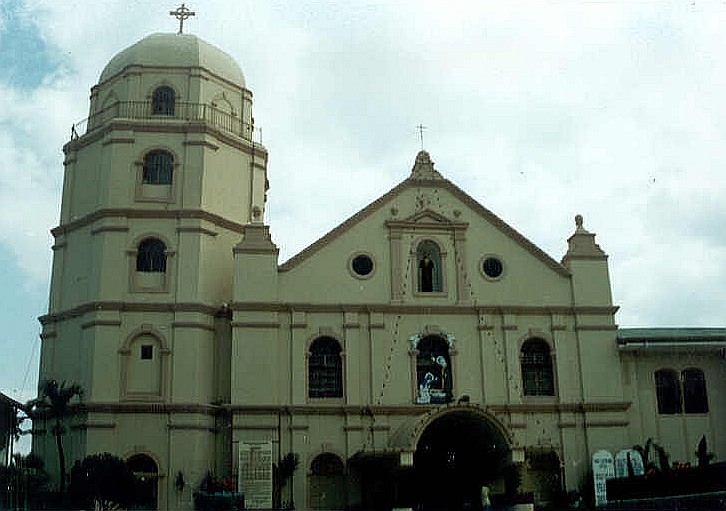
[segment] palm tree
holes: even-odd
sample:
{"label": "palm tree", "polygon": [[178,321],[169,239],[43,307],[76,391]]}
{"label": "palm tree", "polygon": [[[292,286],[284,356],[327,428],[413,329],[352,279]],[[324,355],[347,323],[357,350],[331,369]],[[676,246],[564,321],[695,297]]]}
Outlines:
{"label": "palm tree", "polygon": [[[668,472],[670,468],[669,463],[669,457],[665,449],[651,438],[646,439],[645,446],[636,445],[632,448],[637,451],[641,456],[644,468],[646,473],[650,471]],[[651,459],[651,455],[654,450],[657,459]]]}
{"label": "palm tree", "polygon": [[28,414],[31,418],[54,418],[55,422],[52,432],[55,437],[59,460],[60,482],[59,489],[61,494],[65,492],[66,472],[65,454],[62,442],[62,435],[66,432],[62,423],[69,410],[69,403],[75,397],[82,397],[83,391],[80,385],[76,384],[66,385],[66,381],[60,384],[55,380],[50,380],[41,383],[39,390],[39,397],[27,403],[26,407]]}

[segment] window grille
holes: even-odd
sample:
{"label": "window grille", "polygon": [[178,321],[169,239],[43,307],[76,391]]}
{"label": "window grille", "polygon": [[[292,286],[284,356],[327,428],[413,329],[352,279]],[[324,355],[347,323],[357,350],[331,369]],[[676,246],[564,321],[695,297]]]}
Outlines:
{"label": "window grille", "polygon": [[170,152],[158,150],[147,153],[144,158],[143,169],[143,184],[162,184],[166,185],[171,184],[172,180],[173,164],[173,158]]}
{"label": "window grille", "polygon": [[337,341],[331,338],[323,337],[314,341],[310,349],[310,353],[308,362],[309,366],[309,397],[314,398],[339,398],[343,396],[342,365],[341,349]]}
{"label": "window grille", "polygon": [[175,93],[172,88],[164,86],[165,87],[160,87],[154,90],[152,98],[152,113],[155,115],[174,115],[175,107]]}
{"label": "window grille", "polygon": [[554,396],[554,376],[552,362],[549,345],[545,341],[539,340],[531,340],[524,343],[521,352],[521,364],[523,383],[524,396]]}
{"label": "window grille", "polygon": [[136,270],[142,272],[158,272],[162,273],[166,272],[166,246],[161,240],[154,238],[147,238],[140,243],[138,248],[136,266]]}

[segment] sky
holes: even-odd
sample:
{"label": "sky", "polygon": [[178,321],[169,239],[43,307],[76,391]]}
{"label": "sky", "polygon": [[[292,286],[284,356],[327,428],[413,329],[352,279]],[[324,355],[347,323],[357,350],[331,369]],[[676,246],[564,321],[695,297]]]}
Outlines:
{"label": "sky", "polygon": [[[726,179],[723,174],[726,151],[726,1],[515,1],[498,2],[453,0],[199,0],[186,3],[197,15],[186,22],[185,30],[221,48],[239,61],[253,95],[256,125],[269,152],[269,190],[266,218],[283,262],[407,177],[421,145],[416,125],[424,124],[424,145],[441,173],[558,261],[562,258],[577,213],[608,255],[617,322],[621,327],[690,326],[726,326]],[[47,311],[52,239],[48,231],[58,224],[63,167],[62,145],[69,140],[71,125],[88,116],[88,97],[104,66],[115,54],[152,32],[176,32],[179,23],[167,14],[180,4],[135,0],[0,0],[0,323],[0,390],[22,402],[34,396],[40,347],[38,317]]]}

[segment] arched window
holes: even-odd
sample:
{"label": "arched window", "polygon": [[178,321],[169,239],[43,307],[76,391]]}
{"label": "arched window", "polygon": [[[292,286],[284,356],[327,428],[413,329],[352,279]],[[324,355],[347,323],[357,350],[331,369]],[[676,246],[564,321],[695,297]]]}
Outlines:
{"label": "arched window", "polygon": [[683,395],[684,413],[708,413],[708,406],[704,374],[702,370],[695,368],[690,368],[682,371]]}
{"label": "arched window", "polygon": [[162,241],[156,238],[146,238],[139,244],[137,253],[136,266],[136,270],[140,272],[148,272],[165,273],[166,269],[166,246]]}
{"label": "arched window", "polygon": [[445,339],[437,335],[430,335],[420,340],[416,346],[417,352],[416,364],[417,382],[418,388],[416,401],[420,404],[439,403],[447,403],[451,401],[453,384],[449,346]]}
{"label": "arched window", "polygon": [[167,86],[162,86],[154,90],[152,97],[152,114],[157,115],[174,115],[175,107],[175,93],[173,89]]}
{"label": "arched window", "polygon": [[418,270],[417,290],[422,293],[433,292],[440,292],[443,290],[442,279],[442,272],[441,255],[438,245],[432,241],[427,240],[420,243],[417,248],[416,253],[417,270]]}
{"label": "arched window", "polygon": [[538,339],[533,339],[525,342],[521,349],[521,366],[524,396],[554,396],[554,377],[552,361],[549,345],[544,340]]}
{"label": "arched window", "polygon": [[309,398],[339,398],[343,397],[342,358],[340,345],[335,339],[328,337],[320,337],[313,342],[310,348],[308,363],[309,393]]}
{"label": "arched window", "polygon": [[144,157],[143,166],[143,184],[164,185],[171,184],[172,180],[173,166],[173,156],[168,151],[158,150],[148,152]]}
{"label": "arched window", "polygon": [[658,413],[663,414],[674,414],[681,413],[682,409],[681,404],[681,390],[677,372],[670,369],[662,369],[655,372],[655,379],[658,409]]}

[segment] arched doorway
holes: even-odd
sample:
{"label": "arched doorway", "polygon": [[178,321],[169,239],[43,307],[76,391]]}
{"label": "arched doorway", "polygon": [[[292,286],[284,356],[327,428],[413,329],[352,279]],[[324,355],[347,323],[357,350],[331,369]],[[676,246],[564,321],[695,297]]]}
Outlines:
{"label": "arched doorway", "polygon": [[312,509],[341,509],[346,506],[345,477],[345,467],[343,462],[337,455],[330,453],[322,453],[313,460],[310,468],[309,483],[309,507]]}
{"label": "arched doorway", "polygon": [[136,508],[140,509],[157,510],[158,481],[158,468],[154,460],[146,454],[137,454],[132,456],[127,460],[127,464],[137,480],[137,489]]}
{"label": "arched doorway", "polygon": [[467,410],[454,410],[441,415],[428,424],[419,438],[414,456],[414,474],[416,501],[423,509],[461,509],[467,506],[477,509],[482,485],[489,484],[498,477],[510,458],[509,442],[499,427],[485,414]]}

